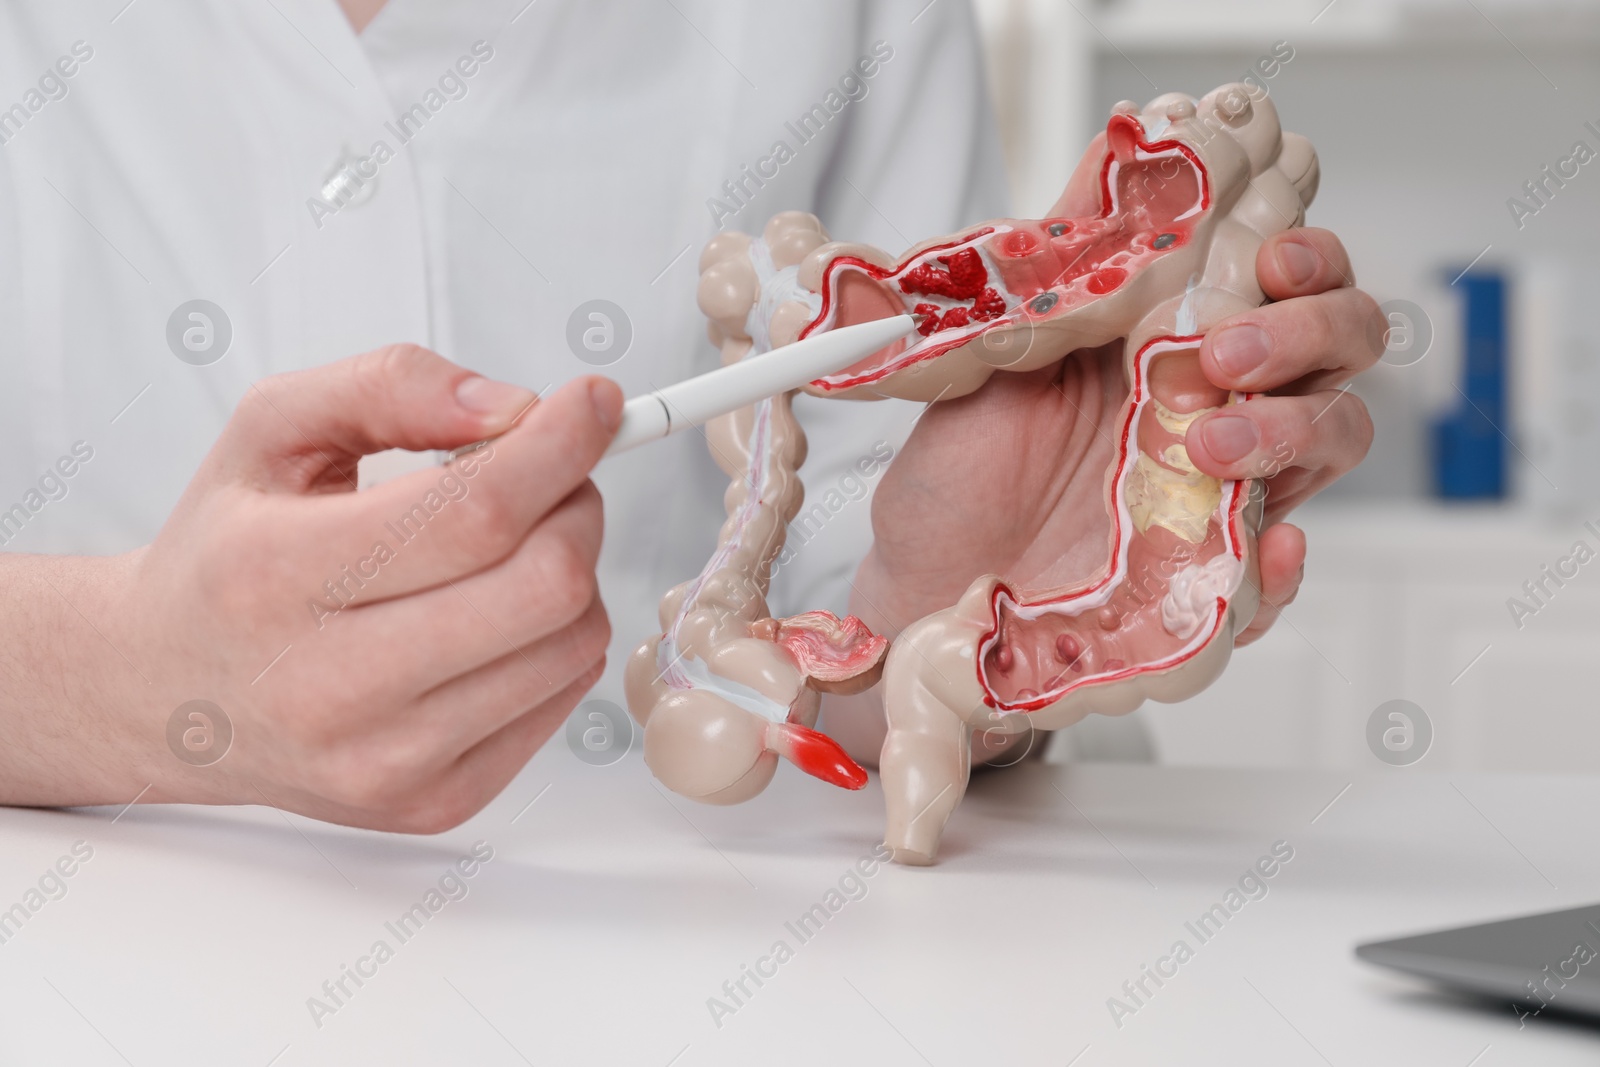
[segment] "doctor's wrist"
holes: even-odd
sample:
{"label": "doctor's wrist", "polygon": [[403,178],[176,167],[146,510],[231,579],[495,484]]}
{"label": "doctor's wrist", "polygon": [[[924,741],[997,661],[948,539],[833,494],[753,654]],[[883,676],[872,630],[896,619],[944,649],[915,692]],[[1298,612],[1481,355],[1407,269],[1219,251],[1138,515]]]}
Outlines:
{"label": "doctor's wrist", "polygon": [[132,570],[130,557],[78,557],[7,554],[0,561],[0,685],[0,803],[33,806],[126,803],[149,784],[161,738],[148,670],[142,675],[130,656],[122,591]]}
{"label": "doctor's wrist", "polygon": [[892,640],[918,619],[955,603],[964,589],[926,575],[906,573],[898,569],[875,546],[859,564],[852,587],[850,610],[876,633]]}

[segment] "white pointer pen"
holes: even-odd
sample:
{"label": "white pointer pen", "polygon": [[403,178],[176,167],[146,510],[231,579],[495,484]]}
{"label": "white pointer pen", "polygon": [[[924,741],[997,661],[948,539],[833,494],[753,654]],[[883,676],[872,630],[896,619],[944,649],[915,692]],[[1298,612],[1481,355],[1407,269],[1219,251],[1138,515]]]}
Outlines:
{"label": "white pointer pen", "polygon": [[[618,432],[604,456],[611,456],[703,423],[769,397],[800,388],[811,381],[838,372],[913,332],[919,326],[920,316],[904,314],[828,331],[631,399],[624,403]],[[450,452],[451,460],[484,445],[483,441]]]}
{"label": "white pointer pen", "polygon": [[813,380],[839,372],[917,329],[918,318],[905,314],[828,331],[631,399],[624,404],[619,430],[605,455],[610,456],[706,422],[766,398],[799,388]]}

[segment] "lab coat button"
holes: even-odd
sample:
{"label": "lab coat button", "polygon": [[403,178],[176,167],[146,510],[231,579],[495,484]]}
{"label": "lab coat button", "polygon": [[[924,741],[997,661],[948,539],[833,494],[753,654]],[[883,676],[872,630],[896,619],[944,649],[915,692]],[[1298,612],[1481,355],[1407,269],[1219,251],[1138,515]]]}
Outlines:
{"label": "lab coat button", "polygon": [[360,156],[347,148],[326,174],[320,193],[322,198],[340,210],[362,206],[371,200],[377,191],[379,182],[378,163],[369,156]]}

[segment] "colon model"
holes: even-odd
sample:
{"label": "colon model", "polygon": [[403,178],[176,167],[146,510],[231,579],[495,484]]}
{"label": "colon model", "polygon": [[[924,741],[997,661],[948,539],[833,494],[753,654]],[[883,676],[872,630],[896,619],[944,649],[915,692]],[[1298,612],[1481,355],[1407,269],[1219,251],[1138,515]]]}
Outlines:
{"label": "colon model", "polygon": [[1317,158],[1306,139],[1282,132],[1271,100],[1233,84],[1197,100],[1171,93],[1141,108],[1120,104],[1081,165],[1099,170],[1099,211],[1086,217],[994,221],[919,245],[897,260],[870,246],[831,243],[815,217],[793,212],[774,217],[759,238],[720,233],[702,254],[699,302],[726,363],[834,327],[910,311],[924,315],[921,332],[805,389],[821,397],[938,400],[968,395],[997,372],[1030,370],[1123,339],[1128,395],[1115,425],[1115,451],[1106,489],[1107,539],[1098,571],[1062,587],[1020,589],[998,574],[977,578],[955,605],[913,623],[891,648],[856,620],[818,612],[772,619],[765,600],[770,569],[804,493],[797,476],[806,441],[784,395],[720,419],[707,429],[713,456],[732,479],[717,552],[699,575],[668,593],[661,605],[662,633],[638,648],[627,670],[629,706],[645,726],[645,760],[664,784],[687,797],[715,803],[740,802],[765,788],[780,756],[835,784],[859,789],[867,776],[838,745],[813,729],[822,692],[857,692],[881,681],[889,732],[879,760],[887,805],[886,843],[901,863],[932,863],[947,820],[966,789],[972,729],[1018,733],[1062,728],[1093,712],[1120,715],[1148,700],[1185,700],[1217,678],[1258,603],[1255,536],[1260,510],[1247,482],[1223,482],[1197,471],[1183,446],[1186,429],[1198,416],[1241,399],[1209,384],[1199,372],[1198,346],[1209,325],[1263,302],[1253,264],[1265,237],[1302,222],[1318,180]]}

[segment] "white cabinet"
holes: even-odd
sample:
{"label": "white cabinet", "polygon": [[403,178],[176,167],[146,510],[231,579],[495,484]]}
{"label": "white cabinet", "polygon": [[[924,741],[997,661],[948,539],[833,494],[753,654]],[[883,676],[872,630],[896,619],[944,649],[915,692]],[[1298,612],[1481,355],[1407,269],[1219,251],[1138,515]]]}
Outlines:
{"label": "white cabinet", "polygon": [[1531,604],[1521,587],[1571,552],[1579,538],[1600,551],[1600,540],[1575,520],[1540,518],[1525,513],[1419,505],[1330,503],[1295,516],[1308,532],[1310,555],[1302,594],[1266,639],[1237,652],[1227,673],[1210,690],[1179,706],[1150,705],[1140,711],[1163,763],[1246,766],[1379,767],[1366,745],[1366,720],[1381,703],[1399,697],[1420,705],[1432,723],[1434,738],[1425,762],[1432,769],[1589,771],[1600,758],[1600,720],[1592,693],[1600,663],[1600,555],[1559,588],[1547,579],[1545,604],[1518,629],[1506,602],[1513,596]]}

